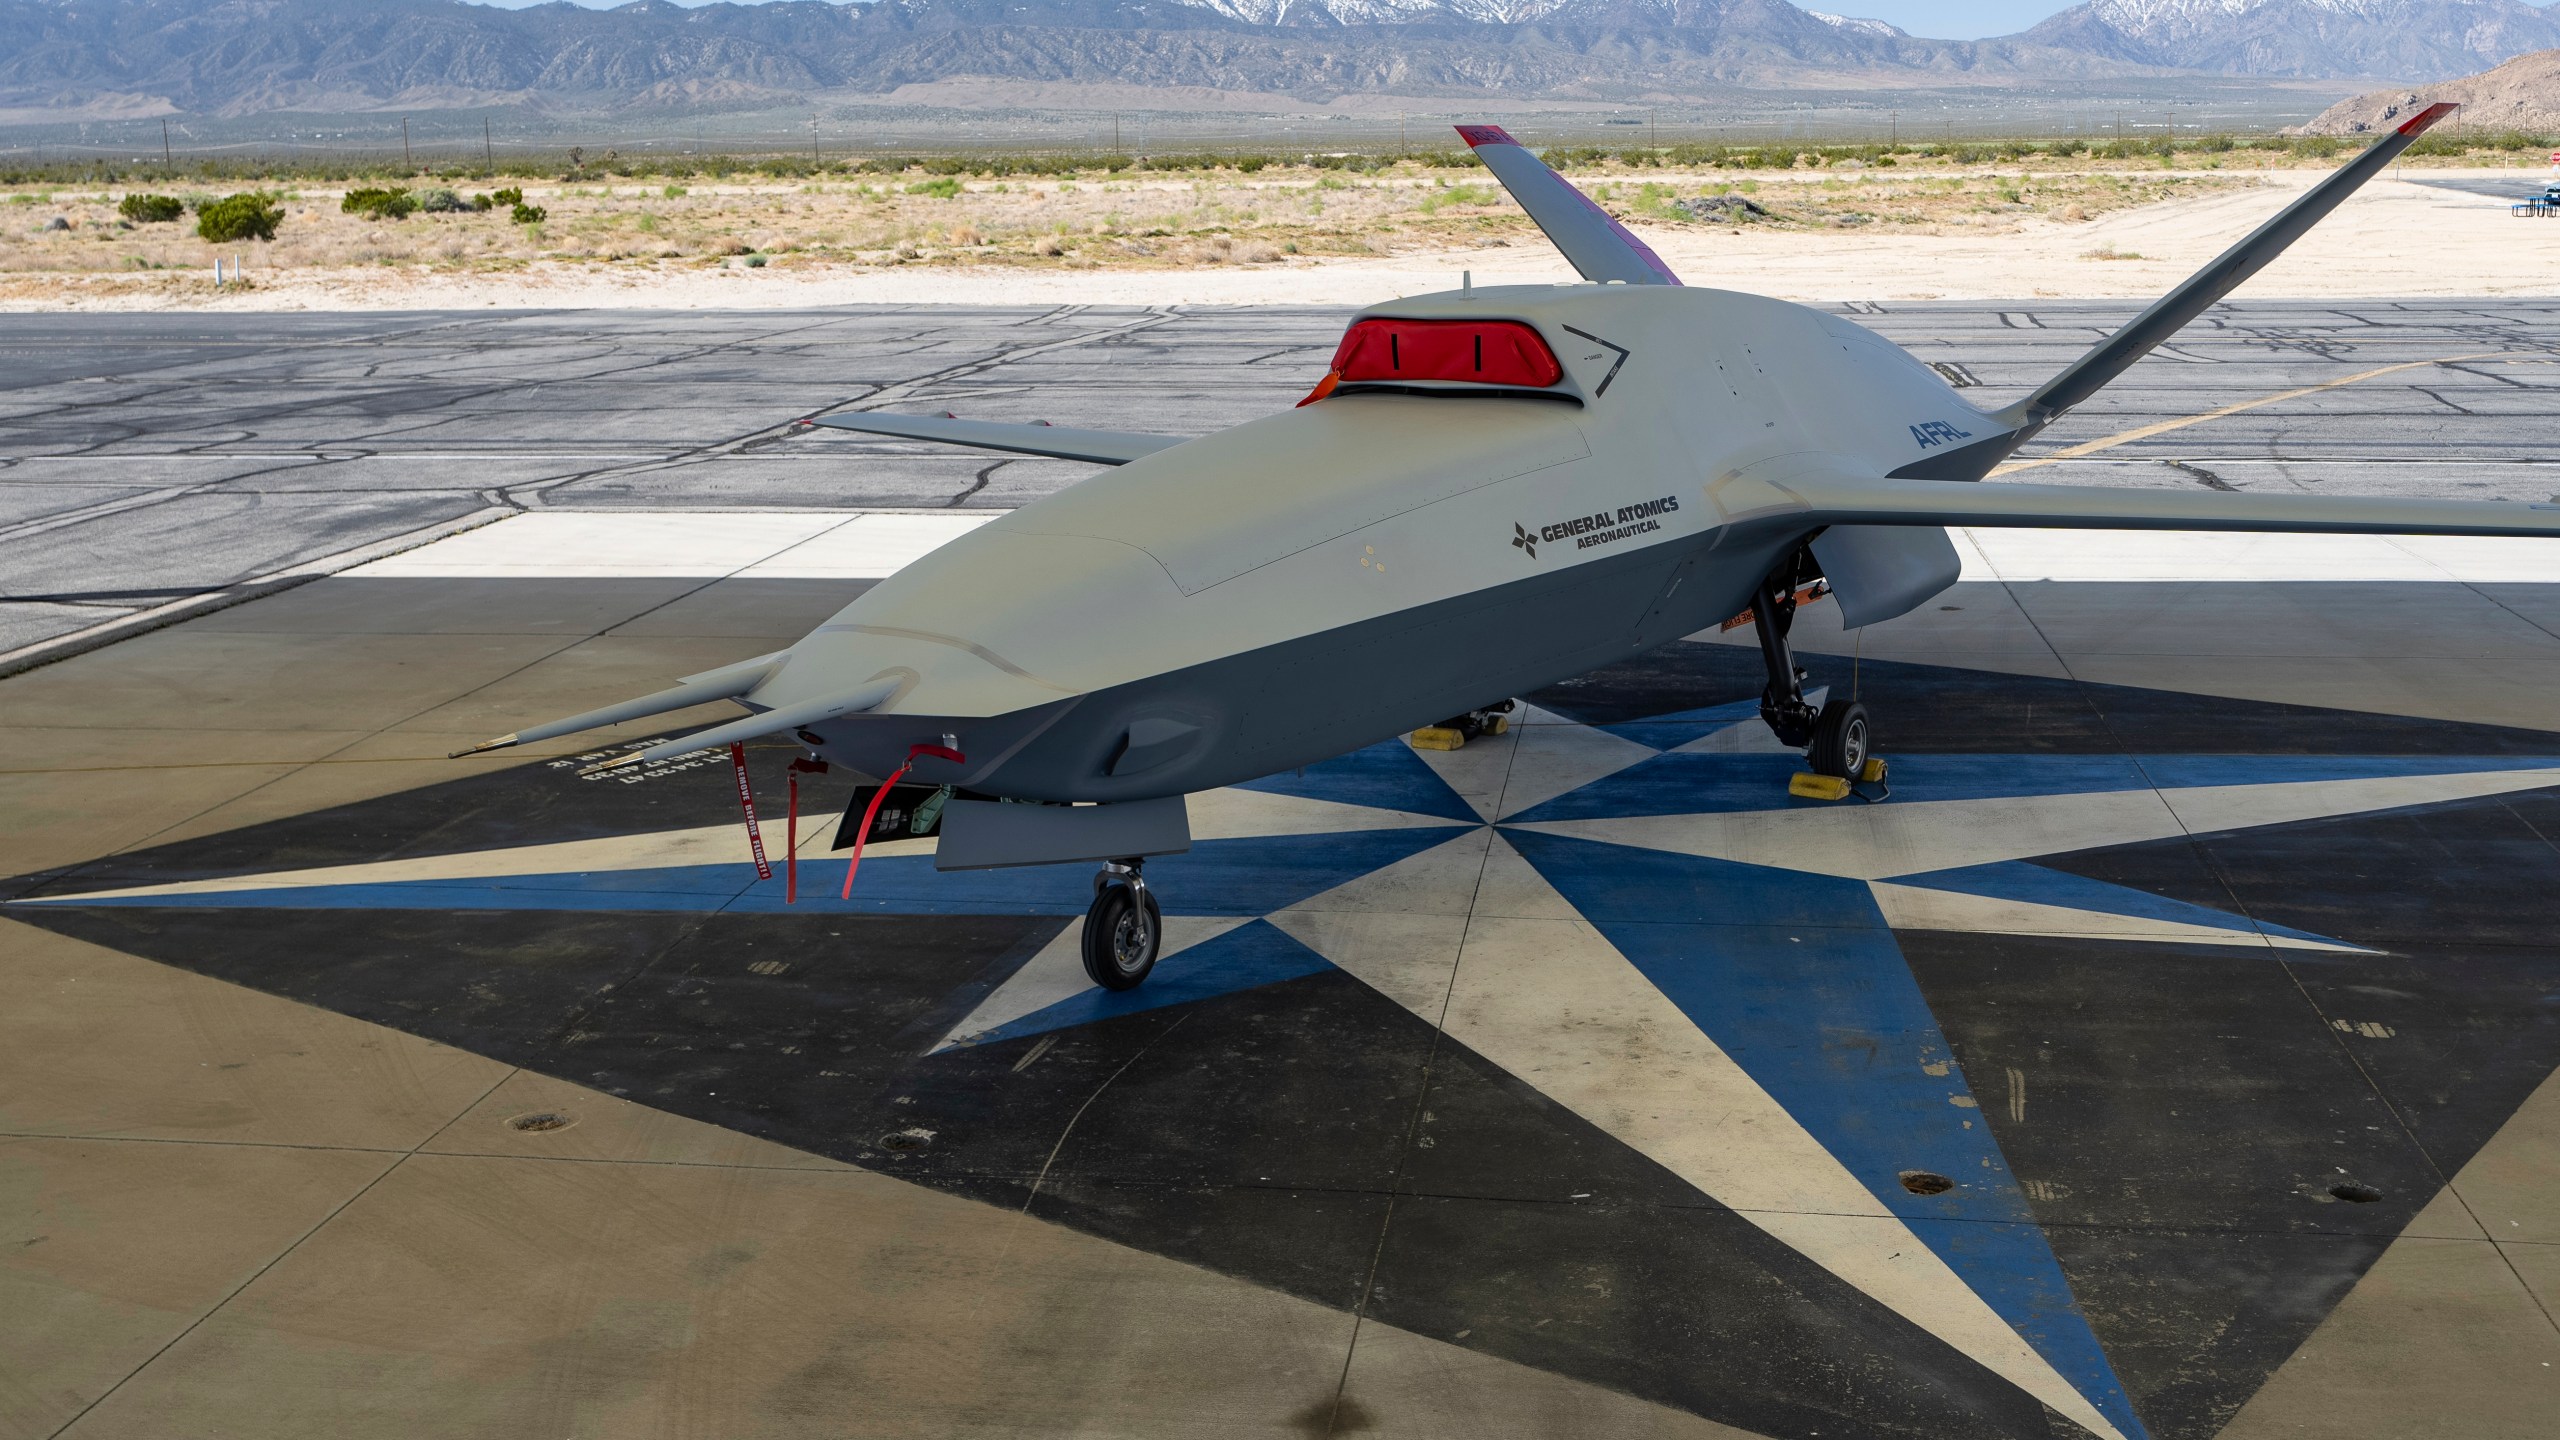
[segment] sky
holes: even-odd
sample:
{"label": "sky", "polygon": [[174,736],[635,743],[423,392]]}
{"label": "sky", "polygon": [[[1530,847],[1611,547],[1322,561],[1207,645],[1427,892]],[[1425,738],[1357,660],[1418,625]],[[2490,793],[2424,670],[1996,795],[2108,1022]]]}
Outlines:
{"label": "sky", "polygon": [[[1796,0],[1807,8],[1884,20],[1916,35],[1941,39],[1973,39],[2016,33],[2063,9],[2075,0]],[[502,8],[522,8],[548,0],[475,0]],[[573,0],[593,8],[611,8],[626,0]],[[673,0],[679,4],[710,3],[710,0]]]}

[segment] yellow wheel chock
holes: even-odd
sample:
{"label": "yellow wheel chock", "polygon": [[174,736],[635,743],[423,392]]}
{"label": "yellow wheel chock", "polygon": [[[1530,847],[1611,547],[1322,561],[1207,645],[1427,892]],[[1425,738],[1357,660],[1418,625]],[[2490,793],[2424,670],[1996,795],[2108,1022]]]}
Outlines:
{"label": "yellow wheel chock", "polygon": [[[1880,758],[1868,758],[1861,766],[1855,782],[1848,778],[1800,771],[1789,780],[1789,794],[1796,797],[1828,801],[1837,801],[1858,793],[1854,786],[1861,783],[1880,786],[1886,781],[1888,764]],[[1891,792],[1887,791],[1882,795],[1861,796],[1871,801],[1881,799]]]}
{"label": "yellow wheel chock", "polygon": [[1410,742],[1415,749],[1454,752],[1475,737],[1507,734],[1510,712],[1515,702],[1506,700],[1497,705],[1469,712],[1432,726],[1422,727],[1410,733]]}

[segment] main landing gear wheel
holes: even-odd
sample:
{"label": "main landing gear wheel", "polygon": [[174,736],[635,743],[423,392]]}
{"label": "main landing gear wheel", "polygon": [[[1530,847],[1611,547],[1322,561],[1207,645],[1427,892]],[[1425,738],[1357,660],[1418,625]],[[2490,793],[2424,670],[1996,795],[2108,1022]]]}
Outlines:
{"label": "main landing gear wheel", "polygon": [[1087,913],[1081,941],[1083,966],[1094,983],[1113,992],[1131,989],[1146,980],[1160,951],[1162,924],[1160,908],[1132,862],[1108,866],[1096,879],[1096,895]]}
{"label": "main landing gear wheel", "polygon": [[1815,773],[1855,781],[1863,778],[1870,750],[1867,710],[1855,700],[1833,700],[1822,706],[1807,755],[1808,767]]}

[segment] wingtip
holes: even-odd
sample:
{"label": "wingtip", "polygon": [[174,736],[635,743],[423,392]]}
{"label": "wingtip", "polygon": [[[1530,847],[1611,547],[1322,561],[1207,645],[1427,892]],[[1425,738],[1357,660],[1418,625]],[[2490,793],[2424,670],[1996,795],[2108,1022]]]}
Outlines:
{"label": "wingtip", "polygon": [[2436,102],[2422,110],[2398,127],[2398,133],[2413,136],[2424,132],[2460,107],[2459,102]]}
{"label": "wingtip", "polygon": [[1471,149],[1489,144],[1515,145],[1519,144],[1502,127],[1495,125],[1462,125],[1453,127]]}
{"label": "wingtip", "polygon": [[521,743],[517,734],[511,733],[461,750],[449,753],[448,759],[456,759],[514,746]]}

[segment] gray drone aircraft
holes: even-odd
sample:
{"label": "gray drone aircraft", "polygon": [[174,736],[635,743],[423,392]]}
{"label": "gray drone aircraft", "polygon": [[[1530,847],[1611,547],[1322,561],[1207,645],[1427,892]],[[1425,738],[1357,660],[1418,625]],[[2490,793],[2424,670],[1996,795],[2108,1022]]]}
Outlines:
{"label": "gray drone aircraft", "polygon": [[1982,484],[1995,465],[2266,264],[2453,107],[2437,104],[2401,125],[2024,399],[1994,412],[1972,407],[1931,368],[1861,326],[1808,308],[1736,292],[1683,287],[1651,250],[1497,127],[1460,126],[1461,135],[1585,279],[1579,284],[1465,288],[1372,306],[1354,318],[1321,384],[1296,408],[1197,439],[870,413],[822,415],[808,424],[1116,466],[981,526],[880,583],[789,649],[688,678],[670,690],[500,737],[482,751],[733,699],[754,713],[612,761],[643,763],[777,733],[879,782],[851,837],[857,847],[892,784],[909,797],[897,814],[938,814],[940,869],[1105,861],[1082,937],[1086,969],[1104,987],[1136,986],[1154,964],[1161,925],[1141,860],[1189,848],[1185,795],[1301,766],[1425,726],[1481,719],[1513,697],[1627,658],[1749,610],[1768,666],[1761,715],[1821,775],[1868,775],[1867,713],[1855,700],[1808,700],[1787,643],[1797,600],[1820,580],[1854,628],[1904,615],[1958,579],[1948,525],[2527,536],[2560,534],[2560,505]]}

